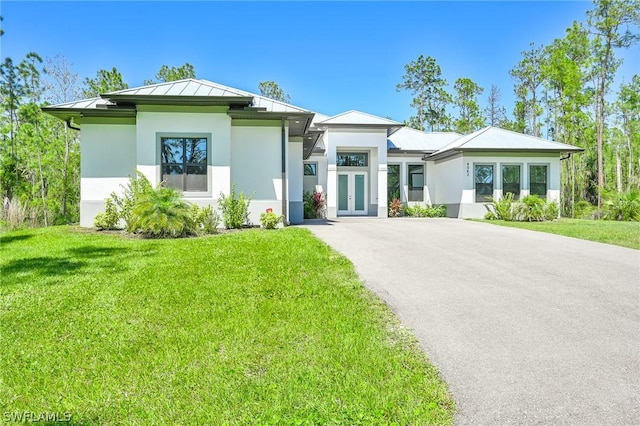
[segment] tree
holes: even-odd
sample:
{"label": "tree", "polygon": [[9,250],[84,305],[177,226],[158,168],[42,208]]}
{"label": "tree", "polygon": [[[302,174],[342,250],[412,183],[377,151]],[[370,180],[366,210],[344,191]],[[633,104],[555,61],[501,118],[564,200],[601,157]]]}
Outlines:
{"label": "tree", "polygon": [[96,97],[103,94],[125,89],[129,87],[127,83],[125,83],[121,74],[115,66],[110,70],[100,69],[97,73],[95,78],[86,78],[84,82],[85,87],[82,92],[83,97],[91,98],[92,97]]}
{"label": "tree", "polygon": [[157,81],[151,80],[145,80],[144,83],[146,85],[156,84],[166,82],[174,81],[191,78],[195,79],[196,77],[195,70],[192,64],[186,63],[179,67],[170,67],[166,65],[162,65],[156,76]]}
{"label": "tree", "polygon": [[488,125],[498,127],[502,127],[505,123],[507,119],[506,116],[506,109],[499,104],[502,98],[500,90],[496,85],[492,85],[487,99],[488,105],[484,110],[485,117]]}
{"label": "tree", "polygon": [[258,84],[258,87],[261,95],[269,98],[283,102],[288,103],[290,102],[290,96],[284,92],[284,91],[276,82],[272,81],[263,81]]}
{"label": "tree", "polygon": [[396,90],[408,90],[414,97],[410,105],[416,109],[416,115],[409,120],[417,130],[424,130],[428,126],[431,131],[446,130],[450,122],[450,118],[446,111],[446,106],[452,102],[451,96],[445,89],[447,82],[442,76],[442,71],[434,58],[421,55],[417,59],[404,66],[406,72],[403,76],[403,82],[397,85]]}
{"label": "tree", "polygon": [[[633,187],[640,188],[640,157],[636,165],[634,154],[634,150],[637,153],[640,148],[640,76],[634,75],[631,82],[621,85],[616,104],[616,108],[618,112],[618,122],[623,132],[625,144],[621,148],[626,151],[627,182],[626,189],[629,192]],[[623,176],[620,176],[621,181]]]}
{"label": "tree", "polygon": [[608,93],[610,84],[621,61],[615,59],[615,48],[628,48],[638,40],[638,34],[632,33],[629,27],[640,24],[640,2],[636,0],[595,0],[593,10],[588,11],[588,19],[589,29],[594,36],[595,64],[594,68],[595,96],[594,101],[596,136],[597,158],[597,180],[598,194],[597,201],[599,214],[601,212],[602,202],[602,193],[604,186],[604,155],[603,151],[607,114],[606,97]]}
{"label": "tree", "polygon": [[15,136],[17,124],[17,112],[25,90],[23,82],[20,76],[19,69],[8,56],[0,66],[0,94],[2,102],[2,108],[8,115],[7,119],[8,123],[5,129],[3,129],[3,133],[9,135],[10,145],[10,154],[11,158],[15,158]]}
{"label": "tree", "polygon": [[465,134],[471,133],[479,129],[485,125],[484,120],[481,114],[480,107],[477,101],[477,97],[485,90],[468,78],[458,78],[454,84],[455,95],[454,96],[454,105],[459,109],[459,118],[454,123],[455,130],[460,133]]}
{"label": "tree", "polygon": [[516,82],[514,91],[522,104],[517,106],[516,122],[521,115],[529,119],[525,131],[534,136],[540,136],[540,127],[536,117],[541,116],[542,110],[539,104],[538,90],[542,82],[541,69],[541,65],[543,61],[543,49],[540,47],[536,47],[534,43],[530,43],[530,50],[522,52],[523,59],[509,72]]}
{"label": "tree", "polygon": [[[62,166],[61,187],[61,209],[60,213],[65,222],[72,221],[72,216],[69,210],[69,201],[76,202],[79,198],[79,144],[77,131],[70,129],[56,120],[54,125],[57,132],[62,133],[64,142],[64,148],[59,162]],[[72,64],[68,62],[64,56],[58,55],[54,59],[47,58],[45,70],[49,80],[44,84],[47,92],[46,100],[55,104],[70,102],[80,97],[80,90],[78,84],[78,75],[71,70]]]}

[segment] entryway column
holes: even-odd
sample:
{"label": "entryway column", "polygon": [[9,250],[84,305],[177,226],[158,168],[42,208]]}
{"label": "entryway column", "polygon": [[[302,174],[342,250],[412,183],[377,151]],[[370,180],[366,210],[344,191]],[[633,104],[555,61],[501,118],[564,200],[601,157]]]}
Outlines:
{"label": "entryway column", "polygon": [[378,206],[377,217],[388,217],[387,182],[387,164],[385,160],[385,163],[378,164],[378,171],[377,175],[378,183]]}
{"label": "entryway column", "polygon": [[328,164],[327,177],[326,199],[327,207],[327,218],[333,219],[337,218],[337,167],[335,163],[331,164]]}

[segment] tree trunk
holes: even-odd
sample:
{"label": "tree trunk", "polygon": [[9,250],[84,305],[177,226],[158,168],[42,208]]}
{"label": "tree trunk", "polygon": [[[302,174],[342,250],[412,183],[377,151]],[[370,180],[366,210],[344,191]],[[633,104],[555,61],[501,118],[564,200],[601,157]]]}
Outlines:
{"label": "tree trunk", "polygon": [[66,221],[67,215],[68,175],[69,151],[70,151],[68,129],[65,125],[64,131],[65,135],[65,151],[63,167],[63,180],[62,184],[63,188],[61,212],[63,217]]}
{"label": "tree trunk", "polygon": [[622,166],[619,149],[616,149],[616,177],[617,189],[618,193],[622,193],[623,192],[622,179]]}

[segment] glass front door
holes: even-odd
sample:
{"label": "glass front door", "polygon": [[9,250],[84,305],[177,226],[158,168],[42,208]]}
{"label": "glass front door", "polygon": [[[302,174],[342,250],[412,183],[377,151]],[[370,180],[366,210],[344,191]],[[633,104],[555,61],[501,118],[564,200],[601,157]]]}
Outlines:
{"label": "glass front door", "polygon": [[367,199],[367,192],[366,188],[367,176],[367,172],[338,172],[338,215],[366,215],[368,210]]}

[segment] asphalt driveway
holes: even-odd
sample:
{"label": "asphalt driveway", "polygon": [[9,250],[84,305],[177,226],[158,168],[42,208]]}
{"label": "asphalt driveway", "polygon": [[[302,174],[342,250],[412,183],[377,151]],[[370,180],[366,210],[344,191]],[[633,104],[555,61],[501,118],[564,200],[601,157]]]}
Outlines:
{"label": "asphalt driveway", "polygon": [[529,425],[533,424],[618,425],[640,425],[640,251],[548,234],[454,219],[410,219],[347,218],[325,225],[306,225],[312,232],[352,260],[366,285],[383,299],[406,325],[413,330],[427,354],[449,384],[458,408],[456,423],[462,425]]}

